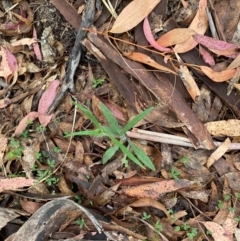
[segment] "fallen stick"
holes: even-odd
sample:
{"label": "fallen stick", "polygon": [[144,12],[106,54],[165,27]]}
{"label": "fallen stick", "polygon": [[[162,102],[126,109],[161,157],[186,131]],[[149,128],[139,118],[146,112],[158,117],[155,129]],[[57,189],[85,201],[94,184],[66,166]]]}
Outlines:
{"label": "fallen stick", "polygon": [[[129,131],[126,133],[128,137],[133,138],[150,141],[164,143],[169,144],[182,146],[189,147],[195,147],[188,138],[169,134],[155,132],[138,129],[137,130],[131,131]],[[230,143],[228,148],[229,152],[231,150],[239,150],[240,148],[240,143]],[[214,141],[214,143],[216,146],[216,148],[222,144],[222,142],[218,142]],[[200,145],[199,148],[203,149],[207,149],[202,145]]]}

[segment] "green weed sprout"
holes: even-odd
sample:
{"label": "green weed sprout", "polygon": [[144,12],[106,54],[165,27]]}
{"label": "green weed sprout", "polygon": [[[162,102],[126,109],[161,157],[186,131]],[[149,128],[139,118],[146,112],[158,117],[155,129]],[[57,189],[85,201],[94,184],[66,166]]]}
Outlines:
{"label": "green weed sprout", "polygon": [[[113,146],[106,151],[103,156],[103,164],[106,164],[115,154],[119,150],[121,150],[125,156],[123,159],[125,164],[127,164],[126,157],[145,170],[145,166],[152,170],[156,170],[150,158],[145,154],[143,150],[136,145],[126,136],[126,132],[133,128],[136,124],[152,111],[153,107],[147,109],[139,114],[125,125],[123,128],[119,126],[117,120],[113,115],[109,109],[102,103],[100,103],[101,108],[104,116],[109,124],[108,126],[104,126],[100,123],[98,121],[91,111],[79,104],[75,102],[75,104],[91,121],[95,126],[95,130],[90,130],[75,132],[70,134],[66,134],[65,137],[76,136],[89,136],[102,137],[106,136],[110,138],[110,139],[113,144]],[[125,142],[129,143],[126,148]]]}

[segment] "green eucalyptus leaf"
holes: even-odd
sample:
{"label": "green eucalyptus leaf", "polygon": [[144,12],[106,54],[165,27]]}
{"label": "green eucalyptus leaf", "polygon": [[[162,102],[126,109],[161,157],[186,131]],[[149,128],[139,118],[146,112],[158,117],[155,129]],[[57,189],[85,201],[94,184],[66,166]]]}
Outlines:
{"label": "green eucalyptus leaf", "polygon": [[131,160],[140,167],[144,169],[146,168],[142,165],[142,164],[128,149],[119,141],[115,138],[110,136],[111,141],[120,148],[123,153]]}
{"label": "green eucalyptus leaf", "polygon": [[151,107],[149,108],[144,111],[140,113],[136,116],[123,127],[120,133],[120,135],[123,135],[124,134],[131,129],[140,121],[146,116],[153,110],[153,107]]}
{"label": "green eucalyptus leaf", "polygon": [[92,113],[91,111],[79,104],[75,102],[75,105],[89,118],[96,127],[100,129],[101,127],[101,125]]}
{"label": "green eucalyptus leaf", "polygon": [[121,128],[118,124],[118,121],[117,120],[109,109],[101,102],[100,104],[103,114],[107,121],[111,130],[117,134],[120,134],[121,130]]}
{"label": "green eucalyptus leaf", "polygon": [[131,141],[129,139],[128,143],[129,142],[134,152],[140,161],[146,166],[150,169],[154,171],[156,170],[154,165],[153,164],[151,160],[145,153],[145,152]]}
{"label": "green eucalyptus leaf", "polygon": [[120,148],[116,145],[115,145],[111,147],[104,153],[103,158],[103,164],[106,164],[115,154],[119,149]]}

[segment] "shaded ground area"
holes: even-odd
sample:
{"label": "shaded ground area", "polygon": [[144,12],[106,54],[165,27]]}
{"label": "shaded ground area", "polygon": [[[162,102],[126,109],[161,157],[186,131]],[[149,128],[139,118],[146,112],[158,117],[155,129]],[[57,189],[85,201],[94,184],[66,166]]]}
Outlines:
{"label": "shaded ground area", "polygon": [[72,240],[159,240],[168,241],[211,240],[222,241],[239,240],[240,201],[240,166],[239,143],[240,129],[239,74],[240,57],[239,1],[179,1],[163,0],[139,1],[117,0],[110,1],[56,0],[26,1],[2,0],[0,4],[0,124],[0,240]]}

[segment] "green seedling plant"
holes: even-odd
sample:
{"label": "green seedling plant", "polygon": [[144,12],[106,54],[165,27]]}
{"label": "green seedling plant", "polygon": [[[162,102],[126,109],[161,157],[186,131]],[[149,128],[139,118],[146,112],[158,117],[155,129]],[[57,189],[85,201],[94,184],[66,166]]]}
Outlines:
{"label": "green seedling plant", "polygon": [[142,217],[143,220],[147,220],[151,218],[151,215],[145,212],[143,212]]}
{"label": "green seedling plant", "polygon": [[162,232],[163,230],[163,226],[158,219],[155,224],[154,228],[156,232]]}
{"label": "green seedling plant", "polygon": [[[152,111],[153,107],[147,109],[139,114],[125,125],[123,128],[119,126],[117,120],[108,108],[101,102],[100,105],[103,114],[107,121],[110,126],[104,126],[100,123],[98,121],[91,111],[75,102],[76,105],[91,121],[94,124],[95,128],[94,130],[89,130],[71,133],[72,134],[66,134],[65,137],[76,136],[86,136],[105,137],[109,137],[113,145],[104,153],[103,158],[103,164],[106,164],[115,154],[119,149],[124,153],[123,162],[126,166],[128,164],[127,159],[128,158],[140,167],[144,169],[147,167],[152,170],[156,170],[150,158],[145,154],[143,150],[136,145],[127,137],[126,132],[133,128],[136,124]],[[127,141],[127,147],[124,145]]]}
{"label": "green seedling plant", "polygon": [[83,218],[82,217],[81,219],[77,219],[76,222],[77,226],[78,224],[81,230],[84,226],[85,224],[85,222]]}
{"label": "green seedling plant", "polygon": [[97,87],[102,85],[105,80],[102,78],[97,79],[93,78],[92,81],[92,86],[94,89],[97,88]]}
{"label": "green seedling plant", "polygon": [[22,153],[24,149],[20,144],[20,141],[15,139],[16,138],[11,137],[9,145],[10,150],[8,151],[7,155],[10,161],[11,160],[18,160],[22,155]]}
{"label": "green seedling plant", "polygon": [[189,224],[185,222],[184,222],[183,226],[177,226],[175,227],[175,231],[177,232],[181,230],[187,231],[186,235],[187,235],[190,240],[193,240],[196,236],[198,232],[198,229],[196,228],[191,228]]}
{"label": "green seedling plant", "polygon": [[177,170],[173,167],[172,167],[170,171],[171,176],[176,180],[179,180],[179,176],[181,175],[181,171]]}

